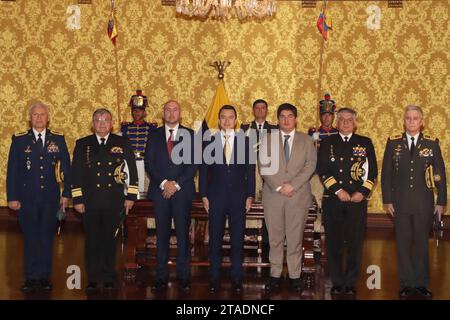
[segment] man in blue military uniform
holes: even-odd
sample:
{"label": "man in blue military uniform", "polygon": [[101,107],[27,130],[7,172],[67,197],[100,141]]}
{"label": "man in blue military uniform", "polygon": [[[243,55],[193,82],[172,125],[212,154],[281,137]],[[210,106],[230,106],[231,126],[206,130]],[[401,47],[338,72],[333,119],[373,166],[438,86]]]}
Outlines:
{"label": "man in blue military uniform", "polygon": [[114,234],[121,221],[121,212],[127,214],[133,205],[138,193],[136,167],[133,153],[129,144],[126,139],[112,133],[112,115],[107,109],[99,108],[93,114],[92,124],[94,133],[81,139],[77,140],[73,155],[72,166],[73,177],[72,190],[74,209],[83,215],[83,219],[85,235],[85,246],[86,268],[88,276],[88,285],[86,289],[86,293],[95,293],[99,288],[99,282],[103,282],[103,288],[107,291],[115,290],[115,260],[116,244]]}
{"label": "man in blue military uniform", "polygon": [[[356,112],[349,108],[341,108],[337,113],[337,126],[339,133],[323,140],[319,149],[318,164],[317,171],[326,189],[323,201],[323,212],[328,258],[328,268],[332,283],[331,294],[336,295],[344,293],[350,296],[356,296],[355,286],[359,271],[367,216],[367,202],[377,177],[377,163],[374,148],[370,138],[356,134]],[[343,265],[344,255],[347,262]]]}
{"label": "man in blue military uniform", "polygon": [[336,108],[335,101],[331,99],[330,93],[325,93],[324,100],[320,100],[319,105],[320,118],[321,126],[318,128],[313,127],[308,130],[308,134],[313,137],[313,141],[318,149],[321,141],[329,136],[334,135],[338,133],[337,129],[333,127],[334,113]]}
{"label": "man in blue military uniform", "polygon": [[[438,139],[422,133],[424,121],[422,109],[414,105],[410,105],[405,108],[404,119],[405,132],[390,137],[387,141],[383,161],[381,180],[383,202],[394,219],[396,237],[400,288],[399,297],[418,296],[424,298],[431,298],[432,294],[427,288],[429,284],[428,237],[433,221],[433,214],[440,220],[447,202],[446,177],[445,166]],[[434,200],[434,190],[438,196]]]}
{"label": "man in blue military uniform", "polygon": [[[8,207],[13,210],[17,210],[19,223],[24,234],[24,252],[25,282],[21,289],[25,292],[37,289],[49,291],[53,288],[50,282],[53,240],[57,222],[56,215],[60,207],[66,209],[70,196],[70,159],[65,140],[63,135],[47,128],[49,120],[49,111],[47,106],[39,101],[31,106],[29,110],[31,129],[25,132],[15,134],[12,139],[8,162],[7,177],[7,193]],[[63,178],[64,187],[61,198],[60,184]]]}
{"label": "man in blue military uniform", "polygon": [[146,113],[146,108],[148,105],[148,100],[146,96],[142,94],[142,90],[136,90],[136,94],[132,96],[129,103],[133,119],[133,122],[123,122],[121,125],[121,134],[129,140],[135,156],[139,182],[139,194],[138,198],[143,198],[145,191],[146,178],[144,164],[144,157],[146,146],[150,133],[157,128],[157,124],[154,122],[150,123],[145,121]]}

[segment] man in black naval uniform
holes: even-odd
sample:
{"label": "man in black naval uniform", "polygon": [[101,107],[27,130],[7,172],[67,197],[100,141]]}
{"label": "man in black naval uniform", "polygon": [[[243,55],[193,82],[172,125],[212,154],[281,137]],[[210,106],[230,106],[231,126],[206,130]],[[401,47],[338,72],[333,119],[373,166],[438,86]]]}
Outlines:
{"label": "man in black naval uniform", "polygon": [[[400,297],[407,297],[415,295],[426,298],[431,298],[431,292],[427,289],[429,282],[428,257],[428,237],[433,221],[433,214],[437,215],[440,221],[447,200],[445,167],[440,148],[438,139],[421,133],[423,125],[423,112],[419,106],[410,105],[405,108],[404,119],[405,132],[388,138],[384,154],[381,179],[383,202],[387,210],[394,218],[397,245],[398,271],[400,283]],[[437,201],[434,200],[434,189],[437,189]]]}
{"label": "man in black naval uniform", "polygon": [[[253,122],[241,124],[240,129],[244,131],[249,138],[250,142],[253,146],[253,148],[257,153],[259,149],[259,144],[263,136],[273,130],[278,129],[278,125],[269,123],[266,119],[268,112],[268,103],[262,99],[258,99],[253,102],[252,109],[254,118]],[[256,184],[255,189],[255,201],[260,202],[262,199],[262,195],[263,181],[260,175],[258,166],[256,166],[255,181]],[[265,222],[263,222],[262,240],[263,248],[263,254],[268,256],[269,248],[268,231]]]}
{"label": "man in black naval uniform", "polygon": [[131,109],[131,113],[133,118],[133,122],[122,122],[120,131],[122,136],[128,139],[135,155],[139,185],[138,184],[139,192],[139,199],[145,194],[145,178],[144,155],[148,139],[151,133],[157,128],[157,124],[154,122],[150,123],[145,121],[146,113],[146,109],[148,105],[148,101],[147,96],[143,95],[141,90],[136,90],[136,94],[132,96],[129,102]]}
{"label": "man in black naval uniform", "polygon": [[[356,296],[355,285],[359,271],[367,213],[367,200],[377,177],[377,163],[373,145],[369,138],[355,134],[356,124],[356,112],[349,108],[341,108],[337,113],[337,127],[339,134],[334,135],[322,141],[319,151],[318,164],[318,173],[322,180],[326,189],[323,201],[324,222],[328,257],[328,267],[332,283],[331,294],[335,295],[344,293],[350,296]],[[344,254],[346,248],[346,257],[345,270],[341,267]]]}
{"label": "man in black naval uniform", "polygon": [[115,231],[120,223],[122,209],[126,214],[131,209],[137,197],[138,191],[136,166],[133,152],[127,140],[112,133],[112,114],[106,109],[100,108],[93,113],[93,126],[94,134],[77,140],[73,156],[72,165],[73,180],[72,189],[73,204],[76,211],[83,214],[83,218],[85,234],[85,250],[86,268],[88,276],[88,285],[85,292],[90,293],[97,291],[99,282],[103,282],[104,289],[109,291],[115,289]]}
{"label": "man in black naval uniform", "polygon": [[[51,269],[53,240],[57,222],[56,215],[60,207],[66,209],[70,196],[70,159],[65,140],[63,135],[47,128],[49,120],[49,111],[47,106],[40,101],[31,106],[29,110],[31,129],[26,132],[18,133],[13,136],[9,154],[7,174],[7,199],[9,208],[18,211],[18,219],[24,235],[24,254],[25,282],[21,290],[26,292],[36,289],[47,291],[53,289],[50,281]],[[64,178],[64,187],[61,198],[60,184]]]}

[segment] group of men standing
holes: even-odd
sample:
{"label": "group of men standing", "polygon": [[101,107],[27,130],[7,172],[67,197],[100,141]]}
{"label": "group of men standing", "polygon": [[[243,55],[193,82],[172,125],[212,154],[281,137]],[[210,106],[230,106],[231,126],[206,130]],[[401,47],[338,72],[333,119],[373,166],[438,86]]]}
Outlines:
{"label": "group of men standing", "polygon": [[[256,100],[253,105],[254,121],[236,130],[237,112],[232,105],[223,105],[219,112],[219,130],[202,143],[200,150],[193,144],[195,132],[181,125],[181,106],[176,100],[170,100],[163,105],[163,126],[158,127],[144,121],[147,98],[138,90],[130,101],[134,122],[121,125],[122,137],[112,133],[112,115],[107,109],[99,108],[94,112],[92,122],[93,134],[77,140],[71,164],[64,136],[48,129],[49,111],[46,105],[38,102],[30,107],[31,130],[13,136],[8,163],[7,187],[9,208],[17,211],[25,242],[25,282],[21,290],[28,291],[40,288],[48,292],[52,287],[50,280],[52,243],[58,208],[65,210],[72,195],[75,210],[82,214],[86,238],[85,254],[88,279],[87,292],[96,292],[102,283],[105,290],[115,290],[115,230],[144,190],[145,171],[150,179],[147,196],[154,204],[157,241],[157,259],[156,278],[151,290],[157,291],[166,290],[168,281],[169,242],[173,218],[177,240],[176,274],[181,290],[190,291],[190,250],[189,233],[192,201],[195,196],[194,176],[199,172],[199,192],[209,219],[209,291],[214,294],[220,287],[222,256],[221,252],[226,218],[229,225],[231,248],[230,276],[233,292],[242,292],[245,221],[253,201],[262,199],[265,215],[265,242],[269,245],[270,279],[264,290],[274,292],[281,288],[285,247],[290,290],[299,293],[303,290],[301,278],[303,232],[309,208],[313,201],[310,184],[311,175],[317,173],[324,185],[323,212],[332,295],[354,295],[361,257],[367,213],[367,200],[376,182],[378,171],[374,148],[370,138],[356,134],[356,112],[348,107],[337,110],[334,102],[328,94],[320,103],[321,128],[309,132],[313,138],[296,130],[298,112],[296,107],[288,103],[281,104],[277,110],[278,125],[271,125],[266,120],[268,106],[265,100]],[[428,297],[428,254],[426,241],[434,212],[440,217],[446,204],[446,176],[438,140],[422,134],[423,114],[418,106],[407,106],[404,116],[405,133],[388,138],[383,162],[382,177],[383,201],[394,218],[397,238],[401,296],[419,295]],[[434,205],[433,188],[438,190],[437,206]],[[335,112],[337,117],[337,128],[332,127]],[[200,151],[201,162],[194,160]],[[61,197],[60,184],[64,186]]]}

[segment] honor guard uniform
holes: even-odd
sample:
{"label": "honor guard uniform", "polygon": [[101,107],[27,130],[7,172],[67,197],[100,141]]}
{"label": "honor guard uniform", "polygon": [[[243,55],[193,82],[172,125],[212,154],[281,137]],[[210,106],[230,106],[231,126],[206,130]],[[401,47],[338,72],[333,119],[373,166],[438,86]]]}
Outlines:
{"label": "honor guard uniform", "polygon": [[18,219],[24,235],[24,251],[25,283],[21,290],[27,291],[37,288],[45,290],[51,290],[50,276],[51,272],[53,240],[56,229],[57,219],[56,215],[60,206],[60,186],[63,185],[62,197],[70,198],[70,159],[65,140],[63,135],[49,129],[40,132],[30,129],[29,131],[15,134],[12,139],[8,162],[7,177],[7,201],[17,201],[21,204],[18,213]]}
{"label": "honor guard uniform", "polygon": [[[123,122],[121,125],[121,134],[129,140],[135,156],[139,182],[139,193],[138,198],[142,198],[145,191],[146,179],[144,164],[144,155],[146,146],[149,136],[153,130],[157,128],[157,124],[144,121],[145,115],[145,110],[148,105],[148,100],[146,96],[142,94],[142,90],[136,90],[136,94],[131,97],[129,104],[131,108],[133,118],[133,122]],[[141,112],[137,111],[134,110],[141,110]]]}
{"label": "honor guard uniform", "polygon": [[331,99],[330,93],[326,93],[324,99],[325,100],[320,100],[319,105],[319,109],[321,125],[319,128],[311,127],[308,131],[308,135],[312,136],[315,145],[318,149],[321,141],[326,138],[333,135],[337,134],[338,130],[332,126],[332,121],[329,127],[324,126],[323,119],[323,115],[328,113],[334,116],[335,110],[336,108],[335,101]]}

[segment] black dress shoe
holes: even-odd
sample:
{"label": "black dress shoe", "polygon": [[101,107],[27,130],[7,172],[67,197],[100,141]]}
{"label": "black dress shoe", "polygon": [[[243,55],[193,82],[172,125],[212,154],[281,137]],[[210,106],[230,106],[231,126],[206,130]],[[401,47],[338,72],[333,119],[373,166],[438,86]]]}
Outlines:
{"label": "black dress shoe", "polygon": [[212,294],[217,292],[219,288],[219,281],[215,279],[211,279],[209,283],[209,292],[212,293]]}
{"label": "black dress shoe", "polygon": [[97,292],[99,288],[98,289],[98,284],[95,282],[89,282],[86,288],[85,287],[85,292],[88,294],[92,294]]}
{"label": "black dress shoe", "polygon": [[37,282],[34,280],[26,280],[22,286],[21,289],[21,291],[25,293],[33,291],[37,288]]}
{"label": "black dress shoe", "polygon": [[151,290],[154,292],[159,292],[163,291],[167,289],[167,282],[159,279],[152,285]]}
{"label": "black dress shoe", "polygon": [[338,295],[342,293],[342,287],[340,286],[333,286],[330,291],[330,294],[333,295]]}
{"label": "black dress shoe", "polygon": [[432,292],[430,291],[425,287],[417,287],[415,291],[416,291],[416,295],[423,298],[431,298],[432,296]]}
{"label": "black dress shoe", "polygon": [[242,283],[241,281],[237,281],[232,283],[232,289],[234,293],[238,294],[242,293],[243,288]]}
{"label": "black dress shoe", "polygon": [[39,282],[40,286],[39,286],[41,290],[45,292],[49,292],[51,291],[53,287],[51,283],[48,279],[41,279]]}
{"label": "black dress shoe", "polygon": [[399,295],[401,298],[405,298],[410,297],[414,295],[414,291],[415,291],[413,288],[409,287],[404,287],[404,288],[400,290]]}
{"label": "black dress shoe", "polygon": [[190,292],[191,290],[191,286],[190,281],[186,279],[183,279],[179,281],[179,285],[181,289],[182,290],[186,292]]}
{"label": "black dress shoe", "polygon": [[290,284],[289,286],[291,291],[298,293],[301,293],[303,290],[303,284],[301,279],[299,278],[295,279],[290,279]]}
{"label": "black dress shoe", "polygon": [[345,294],[350,296],[354,296],[356,295],[356,291],[354,287],[346,287],[345,290]]}
{"label": "black dress shoe", "polygon": [[105,289],[103,290],[110,291],[114,291],[116,288],[114,284],[114,282],[105,282],[103,288]]}
{"label": "black dress shoe", "polygon": [[266,292],[270,293],[279,291],[280,288],[281,278],[277,277],[270,277],[270,279],[268,283],[266,284],[264,288]]}

